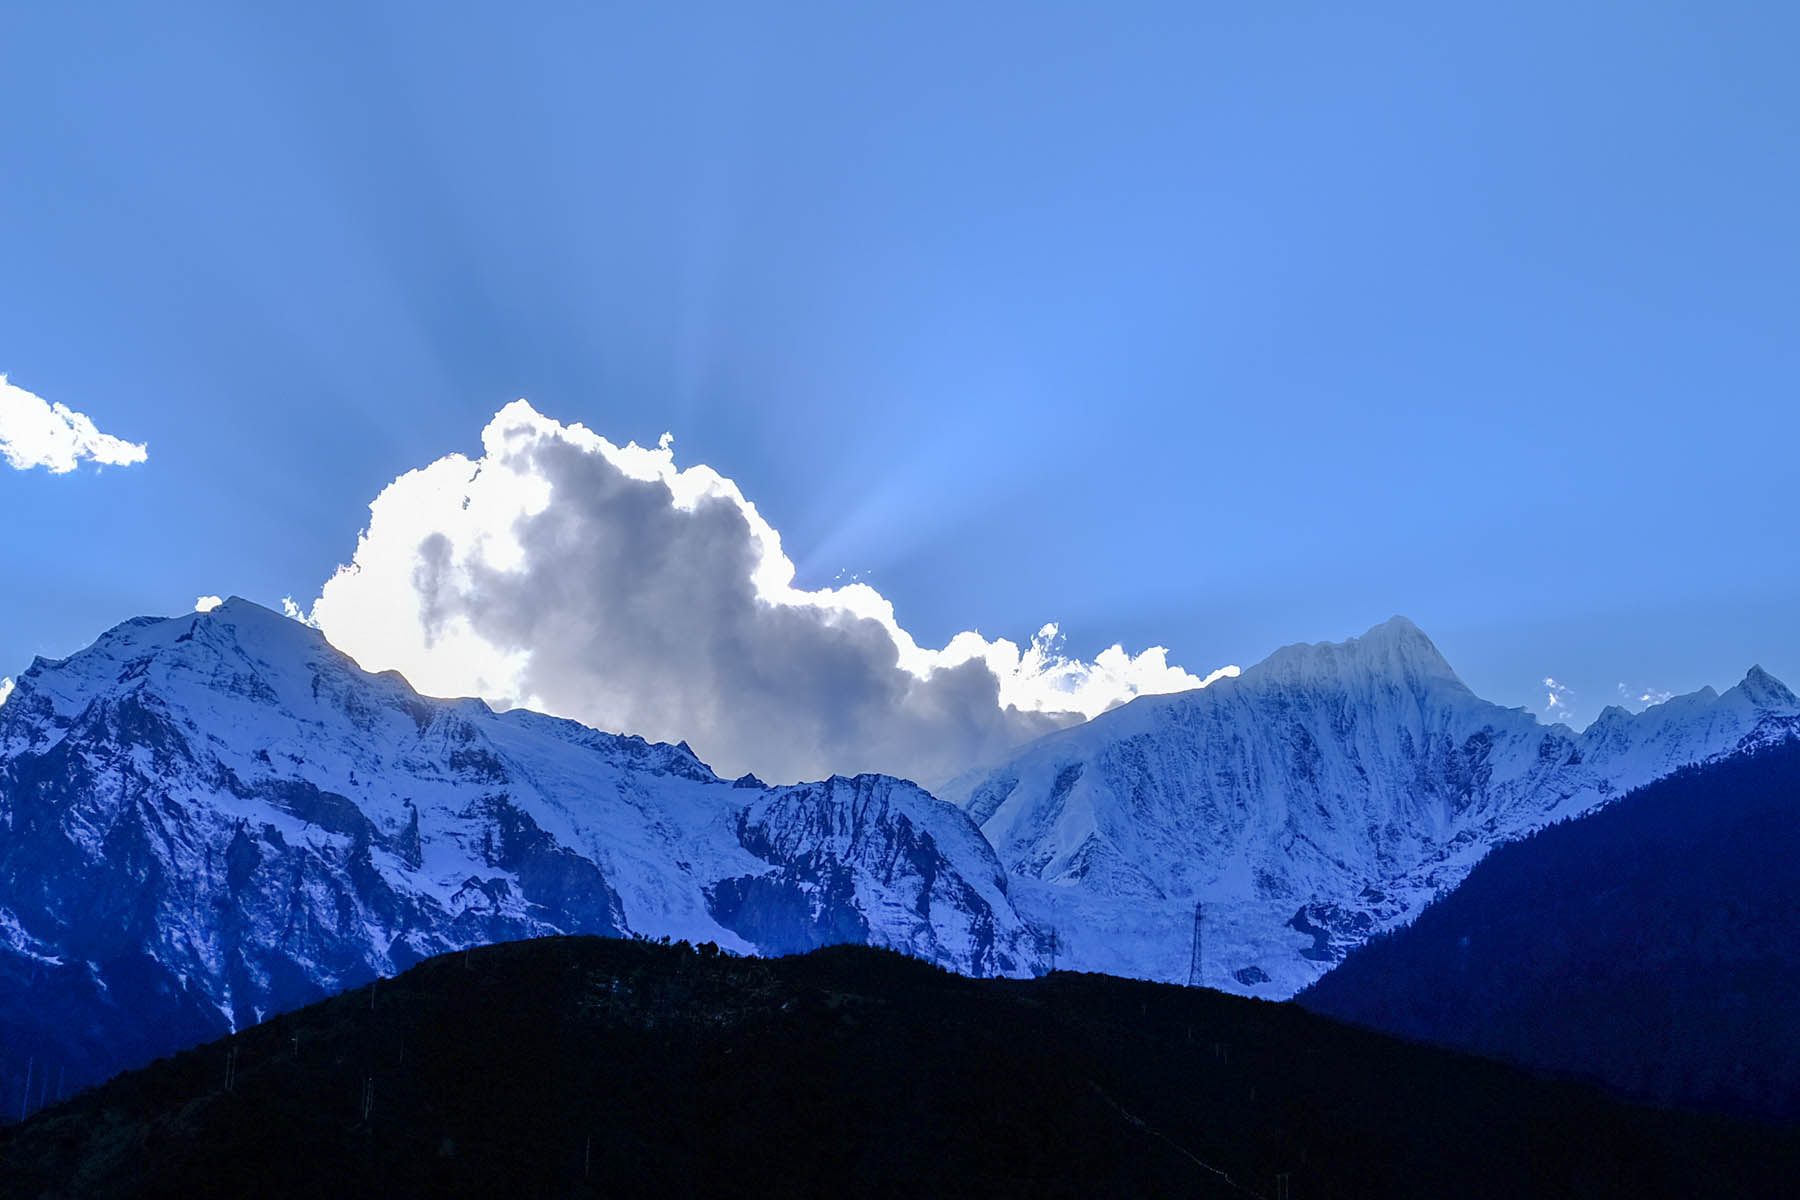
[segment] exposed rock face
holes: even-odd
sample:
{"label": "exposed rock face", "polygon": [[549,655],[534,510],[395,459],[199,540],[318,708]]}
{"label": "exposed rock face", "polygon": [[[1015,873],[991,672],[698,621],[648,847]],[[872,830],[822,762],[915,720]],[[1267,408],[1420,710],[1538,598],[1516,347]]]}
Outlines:
{"label": "exposed rock face", "polygon": [[[875,774],[772,790],[759,797],[737,818],[740,844],[777,870],[722,881],[711,893],[713,913],[723,923],[768,951],[797,952],[836,942],[866,942],[871,915],[880,921],[886,944],[972,975],[1015,973],[1024,963],[993,914],[1008,911],[1006,875],[972,822],[944,817],[943,806],[915,785]],[[829,902],[832,896],[854,896],[858,878],[874,882],[883,908],[873,915],[860,906]],[[950,863],[992,863],[988,872],[945,870]],[[794,919],[771,919],[790,910]],[[927,825],[921,813],[940,818]]]}

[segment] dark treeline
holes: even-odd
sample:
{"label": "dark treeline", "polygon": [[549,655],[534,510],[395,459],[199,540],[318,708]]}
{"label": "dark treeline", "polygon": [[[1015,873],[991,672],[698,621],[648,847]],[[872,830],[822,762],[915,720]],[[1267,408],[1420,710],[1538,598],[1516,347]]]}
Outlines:
{"label": "dark treeline", "polygon": [[1800,1120],[1800,818],[1800,743],[1792,743],[1683,771],[1640,789],[1597,813],[1557,825],[1490,854],[1461,886],[1424,911],[1413,925],[1367,944],[1299,998],[1304,1007],[1369,1027],[1602,1081],[1622,1095],[1653,1103],[1697,1107],[1790,1121]]}

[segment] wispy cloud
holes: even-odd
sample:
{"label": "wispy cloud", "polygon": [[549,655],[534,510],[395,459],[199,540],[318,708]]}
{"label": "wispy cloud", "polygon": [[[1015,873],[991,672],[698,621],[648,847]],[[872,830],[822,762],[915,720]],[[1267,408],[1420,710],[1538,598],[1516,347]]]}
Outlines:
{"label": "wispy cloud", "polygon": [[22,471],[42,466],[55,474],[72,472],[81,460],[120,466],[143,462],[148,458],[146,444],[131,443],[100,431],[90,418],[59,403],[51,403],[7,381],[6,376],[0,374],[0,454],[11,467]]}
{"label": "wispy cloud", "polygon": [[283,597],[281,602],[284,615],[290,619],[317,629],[317,624],[306,610],[302,609],[292,596],[288,595]]}
{"label": "wispy cloud", "polygon": [[1572,710],[1576,695],[1573,689],[1546,674],[1541,683],[1547,689],[1546,706],[1546,715],[1551,721],[1568,722],[1572,719]]}
{"label": "wispy cloud", "polygon": [[1634,687],[1620,681],[1618,688],[1619,695],[1627,701],[1650,707],[1664,703],[1673,697],[1674,693],[1669,690],[1650,687]]}

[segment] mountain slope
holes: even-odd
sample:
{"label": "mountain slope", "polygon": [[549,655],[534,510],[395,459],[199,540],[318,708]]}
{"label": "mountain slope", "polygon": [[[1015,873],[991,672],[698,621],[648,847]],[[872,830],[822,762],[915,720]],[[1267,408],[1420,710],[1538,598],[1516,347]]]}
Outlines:
{"label": "mountain slope", "polygon": [[1037,980],[966,980],[887,952],[849,946],[781,960],[730,958],[687,947],[559,937],[445,957],[122,1078],[0,1133],[0,1191],[37,1195],[1175,1196],[1435,1197],[1776,1195],[1799,1148],[1794,1133],[1629,1107],[1586,1087],[1540,1080],[1496,1063],[1400,1042],[1282,1006],[1186,988],[1061,973]]}
{"label": "mountain slope", "polygon": [[1427,909],[1413,925],[1363,946],[1299,998],[1314,1011],[1407,1036],[1595,1078],[1632,1097],[1661,1104],[1704,1106],[1792,1121],[1800,1120],[1800,1030],[1793,1021],[1800,969],[1792,928],[1800,899],[1800,741],[1690,769],[1644,787],[1598,813],[1552,827],[1494,852],[1454,891]]}
{"label": "mountain slope", "polygon": [[1683,765],[1781,738],[1800,729],[1800,700],[1758,668],[1722,696],[1707,689],[1634,715],[1613,707],[1582,734],[1479,699],[1463,684],[1424,633],[1401,617],[1344,643],[1290,646],[1238,676],[1197,691],[1137,700],[1085,724],[1035,741],[1004,766],[963,778],[939,792],[977,820],[1014,878],[1013,901],[1034,921],[1055,926],[1065,964],[1152,979],[1186,979],[1195,901],[1205,902],[1206,983],[1268,996],[1289,996],[1373,932],[1403,922],[1430,898],[1455,885],[1488,850],[1558,818],[1588,810]]}
{"label": "mountain slope", "polygon": [[849,940],[893,947],[974,975],[1031,971],[1032,936],[1009,905],[1006,874],[968,818],[909,783],[873,775],[784,788],[721,781],[683,746],[656,745],[519,710],[496,714],[479,701],[422,699],[395,674],[367,675],[311,629],[236,598],[206,614],[126,622],[68,660],[34,662],[0,712],[0,979],[0,1076],[11,1088],[47,1064],[67,1088],[459,947],[564,932],[682,937],[746,952],[782,952]]}

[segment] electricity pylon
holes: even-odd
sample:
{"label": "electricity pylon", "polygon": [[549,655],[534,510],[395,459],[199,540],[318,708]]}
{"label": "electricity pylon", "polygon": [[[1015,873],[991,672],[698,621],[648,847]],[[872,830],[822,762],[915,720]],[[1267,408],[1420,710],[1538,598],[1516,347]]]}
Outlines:
{"label": "electricity pylon", "polygon": [[1203,902],[1195,902],[1190,969],[1187,986],[1194,987],[1203,986]]}

